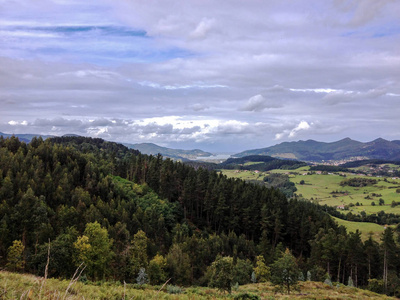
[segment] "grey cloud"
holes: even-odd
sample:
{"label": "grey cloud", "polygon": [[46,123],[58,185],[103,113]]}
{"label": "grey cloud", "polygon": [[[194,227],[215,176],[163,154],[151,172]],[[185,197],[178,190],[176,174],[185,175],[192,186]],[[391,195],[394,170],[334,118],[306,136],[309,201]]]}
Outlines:
{"label": "grey cloud", "polygon": [[195,127],[185,128],[181,130],[179,130],[179,134],[187,135],[191,134],[202,131],[200,126],[193,126]]}
{"label": "grey cloud", "polygon": [[200,103],[197,103],[193,105],[190,107],[193,111],[200,112],[198,111],[203,111],[209,108],[208,106]]}
{"label": "grey cloud", "polygon": [[89,122],[91,126],[112,126],[115,124],[111,121],[113,120],[109,120],[104,118],[99,118],[101,119],[92,120],[94,121]]}
{"label": "grey cloud", "polygon": [[324,96],[323,99],[326,103],[330,105],[334,105],[342,103],[351,102],[357,100],[362,100],[375,99],[379,97],[383,96],[387,94],[387,90],[384,88],[379,88],[377,89],[372,89],[365,92],[348,91],[340,90],[331,92]]}
{"label": "grey cloud", "polygon": [[253,132],[251,127],[250,124],[242,122],[236,121],[231,120],[221,124],[217,127],[217,133],[220,134],[246,134],[251,133]]}
{"label": "grey cloud", "polygon": [[263,109],[272,108],[276,108],[281,107],[281,105],[268,100],[263,96],[259,94],[252,97],[247,101],[245,105],[240,108],[240,110],[244,111],[248,111],[259,112],[265,110]]}
{"label": "grey cloud", "polygon": [[31,124],[32,126],[43,127],[48,127],[52,126],[59,127],[69,127],[73,128],[80,127],[83,125],[82,121],[78,120],[70,120],[59,117],[60,118],[48,119],[37,119]]}

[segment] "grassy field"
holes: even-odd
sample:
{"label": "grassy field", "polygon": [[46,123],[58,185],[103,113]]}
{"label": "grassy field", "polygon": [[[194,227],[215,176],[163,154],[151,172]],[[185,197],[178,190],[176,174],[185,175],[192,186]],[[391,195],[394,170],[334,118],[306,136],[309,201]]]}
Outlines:
{"label": "grassy field", "polygon": [[377,241],[379,241],[384,230],[384,226],[378,224],[366,222],[353,222],[345,220],[340,219],[335,217],[331,217],[340,225],[342,225],[346,227],[348,232],[354,232],[358,229],[361,233],[361,237],[363,241],[367,240],[369,238],[370,234],[371,233],[372,233],[372,237]]}
{"label": "grassy field", "polygon": [[235,170],[227,170],[225,169],[220,171],[228,177],[237,178],[248,181],[251,180],[258,180],[262,181],[263,179],[267,174],[268,173],[262,172],[256,173],[255,171]]}
{"label": "grassy field", "polygon": [[[376,213],[383,210],[387,213],[391,213],[400,214],[400,206],[391,207],[392,201],[400,202],[400,194],[396,193],[396,189],[400,187],[400,180],[389,179],[386,183],[383,178],[369,177],[368,178],[377,180],[377,184],[371,186],[361,187],[341,186],[340,183],[345,179],[357,177],[356,175],[346,174],[346,178],[335,174],[327,175],[297,175],[290,178],[296,185],[298,195],[302,195],[305,199],[315,200],[322,205],[326,204],[330,206],[348,205],[353,204],[354,206],[349,210],[358,213],[364,210],[367,214]],[[384,205],[379,205],[379,199],[384,199]],[[305,184],[300,185],[300,180],[304,180]],[[356,205],[358,201],[359,205]]]}
{"label": "grassy field", "polygon": [[85,299],[125,299],[172,299],[176,300],[215,299],[235,299],[234,297],[245,293],[258,296],[261,299],[394,299],[365,290],[347,287],[342,285],[332,287],[320,282],[301,282],[300,287],[300,291],[294,292],[289,295],[274,292],[274,287],[269,283],[264,283],[252,284],[241,286],[230,295],[212,288],[202,287],[194,287],[180,288],[174,287],[181,293],[175,294],[169,293],[165,286],[161,292],[160,287],[148,286],[140,288],[136,285],[107,282],[97,283],[89,283],[84,284],[78,281],[73,284],[68,288],[70,281],[64,280],[50,279],[44,280],[43,278],[30,275],[11,273],[0,270],[0,299],[66,299],[70,300]]}
{"label": "grassy field", "polygon": [[[223,174],[229,177],[238,178],[245,180],[261,180],[270,173],[279,173],[289,175],[290,180],[296,184],[297,190],[296,194],[301,196],[307,199],[315,201],[322,205],[326,204],[330,206],[351,205],[355,205],[349,208],[351,212],[358,213],[364,210],[367,214],[376,213],[383,210],[387,213],[391,213],[400,214],[400,205],[393,207],[391,205],[393,201],[400,202],[400,194],[396,193],[396,189],[400,187],[400,179],[395,180],[390,178],[386,181],[382,178],[376,177],[368,177],[368,178],[377,180],[377,184],[371,186],[361,187],[341,186],[340,184],[343,180],[360,176],[347,173],[345,177],[335,174],[330,174],[326,175],[316,174],[308,175],[308,167],[304,167],[294,170],[275,170],[267,172],[260,172],[240,170],[222,170]],[[379,199],[384,199],[384,205],[379,205]],[[304,179],[304,184],[299,183]]]}
{"label": "grassy field", "polygon": [[[337,207],[342,205],[349,206],[349,211],[357,214],[363,211],[368,214],[377,213],[381,211],[388,213],[400,214],[400,205],[392,207],[392,201],[400,202],[400,194],[395,192],[400,186],[400,179],[377,177],[358,176],[351,173],[345,173],[345,177],[338,174],[329,174],[325,175],[319,174],[310,174],[309,167],[302,167],[295,170],[275,170],[257,173],[253,171],[222,170],[223,173],[229,177],[239,178],[245,180],[261,180],[270,173],[287,174],[292,182],[296,184],[297,191],[296,194],[313,201],[317,202],[322,205],[327,205]],[[338,224],[346,226],[349,232],[359,229],[362,233],[365,240],[368,236],[368,233],[372,230],[374,239],[379,240],[383,227],[372,223],[354,222],[350,222],[339,220]],[[371,186],[361,187],[341,186],[340,184],[343,180],[355,177],[360,177],[372,179],[376,179],[377,183]],[[379,199],[383,199],[384,203],[379,206]],[[304,179],[304,184],[299,183]]]}

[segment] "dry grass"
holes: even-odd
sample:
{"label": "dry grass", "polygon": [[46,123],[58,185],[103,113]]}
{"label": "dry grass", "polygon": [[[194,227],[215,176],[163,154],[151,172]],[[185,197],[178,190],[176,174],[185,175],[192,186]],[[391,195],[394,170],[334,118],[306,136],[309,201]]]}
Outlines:
{"label": "dry grass", "polygon": [[20,274],[0,271],[0,299],[44,299],[66,299],[70,300],[85,299],[127,299],[125,300],[136,299],[194,300],[201,299],[233,299],[234,296],[240,293],[247,293],[260,296],[261,299],[376,299],[393,299],[393,298],[380,295],[364,290],[342,286],[338,287],[331,287],[323,283],[317,282],[302,282],[300,285],[300,291],[291,293],[290,295],[275,293],[274,288],[270,283],[262,283],[245,285],[240,287],[230,295],[221,292],[215,289],[204,287],[191,287],[185,288],[181,294],[169,294],[163,290],[159,292],[160,286],[156,287],[148,286],[143,289],[131,284],[124,284],[115,282],[93,283],[89,283],[85,284],[78,281],[69,280],[46,279],[46,284],[43,283],[44,278],[26,274]]}

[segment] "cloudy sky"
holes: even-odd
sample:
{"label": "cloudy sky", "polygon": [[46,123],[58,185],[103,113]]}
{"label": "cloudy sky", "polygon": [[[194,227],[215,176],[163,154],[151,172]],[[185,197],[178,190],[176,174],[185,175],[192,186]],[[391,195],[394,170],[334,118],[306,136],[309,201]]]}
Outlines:
{"label": "cloudy sky", "polygon": [[61,135],[71,133],[130,143],[152,142],[167,147],[232,152],[269,146],[282,142],[312,139],[329,142],[347,137],[367,142],[379,137],[390,140],[400,139],[400,0],[278,0],[274,1],[264,0],[145,0],[0,0],[0,131],[7,133],[31,133]]}

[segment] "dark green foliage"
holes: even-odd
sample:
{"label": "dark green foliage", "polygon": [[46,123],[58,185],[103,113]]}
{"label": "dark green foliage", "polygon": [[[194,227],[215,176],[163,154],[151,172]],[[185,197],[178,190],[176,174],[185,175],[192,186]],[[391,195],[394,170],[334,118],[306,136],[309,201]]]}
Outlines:
{"label": "dark green foliage", "polygon": [[253,266],[249,260],[244,260],[228,256],[223,257],[218,255],[216,259],[210,266],[207,271],[209,278],[209,285],[229,292],[230,293],[233,286],[236,285],[241,285],[245,284],[250,283]]}
{"label": "dark green foliage", "polygon": [[293,197],[294,192],[298,191],[297,190],[294,183],[289,180],[289,176],[284,174],[275,173],[265,176],[263,180],[267,187],[271,187],[278,188],[281,192],[285,194],[285,196],[289,198]]}
{"label": "dark green foliage", "polygon": [[262,299],[257,295],[254,295],[249,293],[241,293],[237,295],[232,299],[239,300],[258,300]]}
{"label": "dark green foliage", "polygon": [[291,290],[295,290],[299,287],[297,286],[298,282],[298,276],[300,272],[296,261],[294,257],[287,248],[285,252],[282,257],[275,261],[271,266],[271,282],[277,286],[278,290],[285,291],[289,294]]}
{"label": "dark green foliage", "polygon": [[183,252],[181,247],[177,244],[173,244],[166,257],[167,261],[167,267],[172,278],[172,282],[181,285],[187,285],[191,283],[191,268],[190,259],[187,253]]}
{"label": "dark green foliage", "polygon": [[210,278],[210,286],[215,287],[221,290],[227,291],[231,293],[232,286],[234,283],[234,263],[232,257],[218,257],[212,264],[209,271],[211,275]]}
{"label": "dark green foliage", "polygon": [[362,166],[374,164],[376,165],[381,164],[391,164],[400,165],[400,162],[398,161],[387,160],[369,159],[371,160],[360,160],[348,162],[344,164],[341,165],[341,167],[350,168],[356,168]]}
{"label": "dark green foliage", "polygon": [[[239,158],[230,158],[223,162],[217,165],[216,168],[225,169],[255,170],[263,171],[267,171],[275,169],[296,169],[303,166],[307,166],[306,163],[294,160],[287,160],[274,158],[274,157],[258,155],[253,155],[251,156],[247,156]],[[256,164],[243,165],[248,162],[258,162]]]}
{"label": "dark green foliage", "polygon": [[309,171],[317,171],[334,172],[353,172],[347,168],[340,166],[322,165],[316,165],[314,166],[310,166]]}
{"label": "dark green foliage", "polygon": [[341,181],[339,185],[343,186],[362,187],[367,186],[373,185],[377,183],[377,181],[376,179],[366,178],[354,177],[356,178],[352,178]]}

